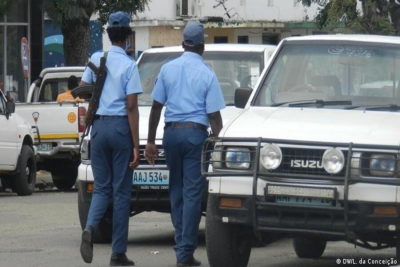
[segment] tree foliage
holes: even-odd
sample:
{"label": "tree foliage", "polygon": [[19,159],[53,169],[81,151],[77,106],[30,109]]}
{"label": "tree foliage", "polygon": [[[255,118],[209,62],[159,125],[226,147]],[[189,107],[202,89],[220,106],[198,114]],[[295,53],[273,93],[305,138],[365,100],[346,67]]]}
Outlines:
{"label": "tree foliage", "polygon": [[110,13],[117,11],[124,11],[132,15],[133,15],[144,10],[150,0],[42,0],[42,8],[53,22],[53,26],[60,26],[64,39],[64,57],[68,66],[79,65],[85,65],[88,59],[89,53],[90,29],[89,22],[92,15],[98,12],[99,16],[99,20],[104,26],[107,22],[107,19]]}
{"label": "tree foliage", "polygon": [[12,0],[1,0],[0,3],[0,18],[4,16],[11,8],[11,6],[13,2]]}
{"label": "tree foliage", "polygon": [[[319,4],[319,11],[315,19],[316,22],[320,28],[326,27],[332,29],[338,29],[340,25],[344,25],[347,28],[356,33],[390,35],[400,34],[400,0],[330,0],[300,0],[304,6],[309,6],[312,4]],[[361,8],[356,7],[358,2],[360,4]]]}

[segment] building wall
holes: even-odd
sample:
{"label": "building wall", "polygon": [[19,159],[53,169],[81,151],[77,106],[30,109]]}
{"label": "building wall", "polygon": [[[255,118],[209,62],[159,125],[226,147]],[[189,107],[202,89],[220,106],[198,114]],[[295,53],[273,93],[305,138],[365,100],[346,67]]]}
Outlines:
{"label": "building wall", "polygon": [[182,28],[178,29],[174,29],[173,27],[169,26],[161,26],[157,27],[149,27],[149,47],[155,47],[172,46],[181,45],[182,41],[182,33],[183,29]]}
{"label": "building wall", "polygon": [[235,39],[235,33],[234,29],[224,28],[219,29],[215,28],[207,28],[205,31],[208,36],[208,37],[205,38],[205,43],[214,43],[215,38],[220,37],[227,37],[228,41],[228,43],[237,43],[237,41]]}
{"label": "building wall", "polygon": [[136,58],[145,50],[149,47],[149,27],[136,27],[138,28],[134,28],[135,34],[135,38]]}
{"label": "building wall", "polygon": [[[275,44],[285,37],[312,34],[319,31],[312,21],[318,11],[319,6],[315,4],[307,8],[296,0],[228,0],[222,1],[212,0],[152,0],[144,12],[141,12],[134,16],[131,25],[135,32],[135,48],[134,57],[138,57],[145,49],[153,47],[180,45],[182,41],[182,31],[189,20],[198,20],[203,23],[207,36],[205,43],[213,43],[226,40],[217,37],[226,37],[228,43],[236,43],[245,40],[249,43],[258,44]],[[188,6],[188,16],[182,16],[182,4],[187,1]],[[104,49],[109,49],[110,44],[103,37]]]}
{"label": "building wall", "polygon": [[[194,18],[213,17],[222,17],[226,20],[238,20],[255,21],[259,20],[268,21],[279,21],[283,22],[290,21],[303,21],[307,18],[312,21],[318,10],[318,4],[313,4],[310,8],[305,8],[296,0],[226,0],[224,4],[218,5],[219,2],[214,0],[187,0],[188,4],[188,15]],[[174,20],[181,12],[181,2],[186,0],[153,0],[149,3],[149,7],[144,12],[138,13],[136,19],[141,20]]]}
{"label": "building wall", "polygon": [[[60,27],[54,27],[51,20],[44,20],[44,67],[56,67],[65,65],[64,50],[63,44],[64,40]],[[90,34],[89,53],[89,57],[95,52],[103,49],[102,27],[101,23],[93,20],[90,20]],[[108,38],[108,37],[107,34],[104,35]]]}
{"label": "building wall", "polygon": [[[290,36],[305,35],[321,33],[318,29],[307,28],[299,29],[245,29],[223,28],[206,28],[205,33],[209,36],[205,38],[205,43],[215,43],[215,37],[227,37],[228,43],[238,43],[238,36],[248,36],[248,43],[255,44],[266,44],[269,39],[264,36],[278,36],[279,40]],[[146,48],[182,45],[183,27],[179,27],[163,26],[157,26],[155,27],[140,27],[134,28],[135,34],[135,42],[136,54],[132,56],[137,58]],[[103,41],[104,48],[108,44],[108,47],[104,49],[107,50],[112,45],[108,42]]]}

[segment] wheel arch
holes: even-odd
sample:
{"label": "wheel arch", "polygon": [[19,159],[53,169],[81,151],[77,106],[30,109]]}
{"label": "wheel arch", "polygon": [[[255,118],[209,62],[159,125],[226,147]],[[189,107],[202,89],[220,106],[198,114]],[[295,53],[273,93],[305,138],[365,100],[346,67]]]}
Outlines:
{"label": "wheel arch", "polygon": [[33,145],[33,141],[31,136],[29,135],[25,135],[24,139],[23,140],[22,145],[28,145],[32,147]]}

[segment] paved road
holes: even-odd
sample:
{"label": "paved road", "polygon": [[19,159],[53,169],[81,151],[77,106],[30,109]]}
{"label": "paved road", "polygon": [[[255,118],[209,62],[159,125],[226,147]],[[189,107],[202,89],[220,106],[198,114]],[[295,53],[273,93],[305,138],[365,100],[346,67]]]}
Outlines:
{"label": "paved road", "polygon": [[[65,192],[47,189],[36,191],[32,196],[22,197],[8,193],[0,193],[0,267],[32,267],[109,266],[109,259],[111,251],[109,244],[95,244],[94,262],[90,265],[86,264],[82,261],[79,253],[80,237],[81,232],[77,212],[77,190]],[[175,266],[175,260],[173,250],[173,228],[168,214],[149,212],[131,218],[128,249],[128,255],[136,262],[136,266],[150,267],[161,266]],[[248,267],[293,267],[309,267],[342,266],[351,264],[336,264],[337,259],[343,260],[354,259],[357,264],[361,258],[365,260],[371,259],[378,260],[393,258],[395,254],[394,249],[389,249],[378,251],[372,251],[361,248],[355,248],[351,245],[343,242],[330,242],[321,260],[306,260],[298,259],[293,251],[290,239],[283,239],[260,248],[253,248]],[[200,244],[195,256],[202,261],[204,267],[209,266],[205,249],[204,226],[204,220],[201,221]],[[387,264],[365,264],[362,266],[387,266]]]}

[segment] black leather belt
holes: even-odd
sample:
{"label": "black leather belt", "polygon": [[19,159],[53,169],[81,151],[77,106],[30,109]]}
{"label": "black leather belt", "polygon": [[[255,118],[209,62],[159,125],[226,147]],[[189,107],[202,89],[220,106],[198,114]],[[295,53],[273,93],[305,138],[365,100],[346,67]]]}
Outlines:
{"label": "black leather belt", "polygon": [[208,127],[202,124],[193,122],[169,122],[165,123],[165,129],[170,128],[196,128],[202,130],[207,131]]}
{"label": "black leather belt", "polygon": [[95,115],[95,119],[104,120],[114,119],[127,118],[126,114],[125,116],[120,116],[112,115],[114,116],[106,115]]}

